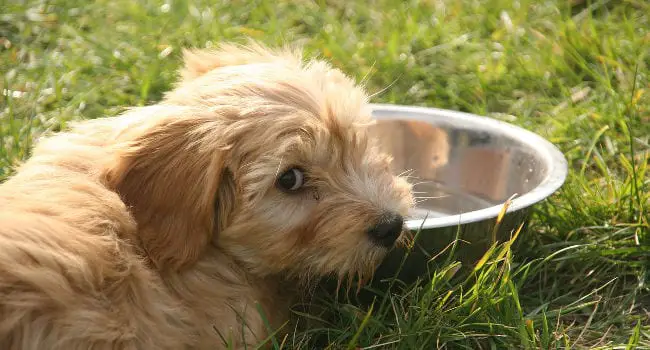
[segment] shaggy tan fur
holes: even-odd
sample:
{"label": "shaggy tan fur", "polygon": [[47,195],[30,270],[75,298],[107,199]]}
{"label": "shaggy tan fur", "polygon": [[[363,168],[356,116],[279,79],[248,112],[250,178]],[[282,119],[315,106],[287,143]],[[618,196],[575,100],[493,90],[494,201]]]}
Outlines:
{"label": "shaggy tan fur", "polygon": [[[387,212],[406,214],[413,202],[409,183],[389,172],[390,159],[370,143],[365,131],[371,120],[366,94],[342,73],[317,60],[305,62],[295,50],[272,50],[253,43],[246,47],[227,44],[214,51],[187,51],[181,82],[158,105],[131,109],[120,116],[81,122],[69,131],[42,140],[14,176],[0,186],[0,349],[216,349],[224,347],[224,339],[236,348],[257,343],[268,336],[258,306],[276,327],[286,322],[291,295],[282,281],[304,286],[323,275],[368,277],[388,249],[372,243],[366,232]],[[277,176],[293,165],[304,169],[308,180],[304,191],[288,194],[275,187]]]}

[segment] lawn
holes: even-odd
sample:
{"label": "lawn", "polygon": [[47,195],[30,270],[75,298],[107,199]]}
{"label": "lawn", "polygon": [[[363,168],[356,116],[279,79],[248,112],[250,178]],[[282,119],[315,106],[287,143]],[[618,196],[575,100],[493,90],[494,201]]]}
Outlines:
{"label": "lawn", "polygon": [[371,308],[341,302],[331,303],[335,316],[310,331],[296,331],[287,339],[274,339],[274,347],[307,348],[321,340],[336,348],[397,348],[401,349],[462,348],[650,348],[650,177],[647,172],[650,154],[650,3],[645,0],[508,1],[504,0],[354,1],[254,1],[246,2],[175,0],[50,0],[46,1],[0,0],[0,180],[12,174],[12,165],[29,156],[30,147],[40,134],[63,129],[68,121],[114,115],[124,107],[154,103],[173,85],[182,47],[210,47],[225,39],[242,40],[248,36],[270,44],[301,42],[309,53],[318,54],[359,80],[366,77],[370,92],[379,92],[372,101],[437,107],[470,112],[510,122],[543,135],[565,153],[571,170],[564,188],[535,210],[532,220],[513,249],[507,244],[495,247],[490,256],[468,272],[458,271],[453,258],[440,262],[433,278],[415,286],[392,290]]}

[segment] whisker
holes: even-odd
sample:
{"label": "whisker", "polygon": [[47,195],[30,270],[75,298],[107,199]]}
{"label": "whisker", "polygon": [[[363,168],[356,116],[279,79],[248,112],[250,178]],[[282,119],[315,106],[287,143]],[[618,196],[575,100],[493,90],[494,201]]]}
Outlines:
{"label": "whisker", "polygon": [[275,178],[277,178],[279,174],[279,172],[281,169],[282,164],[283,160],[283,156],[282,158],[281,156],[280,161],[276,170]]}
{"label": "whisker", "polygon": [[434,196],[430,197],[417,197],[413,199],[417,202],[423,202],[427,200],[434,199],[440,199],[450,197],[448,196]]}
{"label": "whisker", "polygon": [[413,169],[407,169],[409,170],[405,170],[396,176],[402,177],[405,176],[403,177],[410,176],[415,170]]}
{"label": "whisker", "polygon": [[373,73],[373,70],[376,64],[376,60],[374,60],[368,71],[361,80],[360,79],[359,85],[364,85],[368,82],[370,78]]}
{"label": "whisker", "polygon": [[378,95],[383,93],[392,87],[401,77],[401,75],[400,75],[392,82],[389,85],[375,93],[371,94],[369,97],[369,99],[371,99]]}

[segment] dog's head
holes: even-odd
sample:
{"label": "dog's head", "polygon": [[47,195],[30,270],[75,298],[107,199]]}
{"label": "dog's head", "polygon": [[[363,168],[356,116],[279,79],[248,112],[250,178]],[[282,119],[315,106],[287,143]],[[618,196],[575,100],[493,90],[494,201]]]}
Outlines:
{"label": "dog's head", "polygon": [[123,117],[125,123],[138,119],[116,138],[126,140],[106,175],[107,183],[118,192],[132,209],[139,226],[140,243],[153,262],[161,269],[177,269],[195,262],[209,244],[215,245],[225,254],[229,254],[256,275],[287,274],[306,276],[371,272],[402,233],[404,217],[412,204],[411,186],[389,171],[390,158],[378,150],[367,137],[367,128],[371,123],[366,93],[341,72],[318,60],[303,62],[298,54],[290,50],[274,51],[255,44],[247,47],[224,45],[216,51],[187,51],[181,82],[160,105],[132,111]]}

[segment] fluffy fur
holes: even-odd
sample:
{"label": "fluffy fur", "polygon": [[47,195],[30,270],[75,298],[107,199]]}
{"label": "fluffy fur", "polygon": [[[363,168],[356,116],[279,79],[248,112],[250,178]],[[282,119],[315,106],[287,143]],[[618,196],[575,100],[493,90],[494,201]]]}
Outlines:
{"label": "fluffy fur", "polygon": [[[366,94],[347,77],[318,59],[304,62],[295,49],[272,50],[253,43],[246,47],[226,44],[213,51],[187,51],[179,85],[157,105],[131,109],[120,116],[81,122],[67,132],[43,139],[13,177],[0,186],[0,349],[214,349],[224,347],[224,341],[237,348],[258,343],[267,336],[260,309],[276,328],[286,322],[292,295],[286,285],[305,286],[324,275],[368,277],[388,250],[370,241],[366,231],[388,212],[406,215],[413,202],[409,183],[389,171],[390,158],[378,150],[367,137],[367,128],[371,123]],[[277,176],[290,166],[301,166],[308,176],[306,190],[290,195],[275,187]]]}

